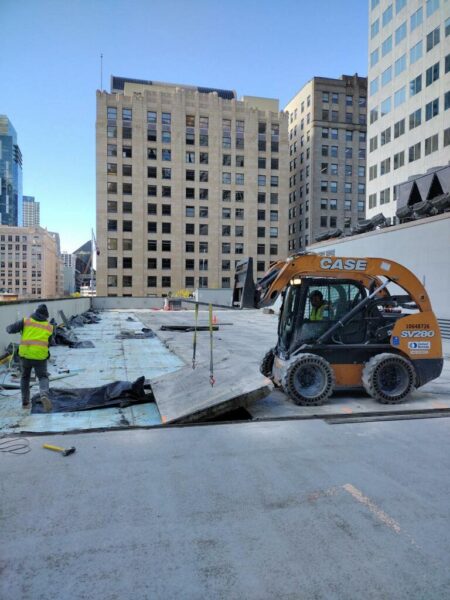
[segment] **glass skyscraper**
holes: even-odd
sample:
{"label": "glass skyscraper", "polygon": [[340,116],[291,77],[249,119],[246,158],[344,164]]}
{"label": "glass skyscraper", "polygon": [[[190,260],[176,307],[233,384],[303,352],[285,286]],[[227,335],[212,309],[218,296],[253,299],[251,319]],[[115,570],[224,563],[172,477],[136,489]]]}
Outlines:
{"label": "glass skyscraper", "polygon": [[12,226],[21,226],[23,221],[22,216],[22,155],[19,147],[17,143],[17,134],[8,117],[4,115],[0,115],[0,224]]}

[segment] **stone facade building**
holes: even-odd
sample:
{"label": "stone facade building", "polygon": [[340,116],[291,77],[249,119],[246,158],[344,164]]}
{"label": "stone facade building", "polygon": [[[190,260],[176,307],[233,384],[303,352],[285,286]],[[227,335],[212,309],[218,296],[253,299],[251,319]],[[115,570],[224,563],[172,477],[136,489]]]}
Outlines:
{"label": "stone facade building", "polygon": [[46,230],[40,227],[22,227],[0,226],[0,288],[2,292],[17,294],[19,299],[55,298],[62,296],[62,262],[59,255],[55,238]]}
{"label": "stone facade building", "polygon": [[273,261],[287,256],[288,116],[279,110],[277,100],[246,96],[238,101],[233,91],[152,82],[112,77],[111,93],[97,92],[97,241],[99,252],[97,263],[97,295],[143,296],[173,293],[181,289],[232,287],[235,262],[246,257],[254,257],[257,273],[260,277]]}
{"label": "stone facade building", "polygon": [[366,153],[366,110],[367,78],[343,75],[340,79],[315,77],[305,85],[285,107],[289,115],[289,251],[299,251],[314,242],[316,237],[330,230],[338,228],[345,232],[365,217]]}

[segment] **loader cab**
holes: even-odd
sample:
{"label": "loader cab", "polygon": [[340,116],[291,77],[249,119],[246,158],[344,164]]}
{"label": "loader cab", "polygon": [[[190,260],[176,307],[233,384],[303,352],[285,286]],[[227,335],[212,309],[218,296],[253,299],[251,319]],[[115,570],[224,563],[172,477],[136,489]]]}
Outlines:
{"label": "loader cab", "polygon": [[[303,344],[312,344],[335,323],[368,295],[364,286],[357,281],[332,278],[294,278],[286,289],[279,321],[278,336],[278,348],[284,354],[288,354]],[[366,324],[363,314],[346,326],[331,343],[342,344],[353,344],[364,343],[366,335]]]}

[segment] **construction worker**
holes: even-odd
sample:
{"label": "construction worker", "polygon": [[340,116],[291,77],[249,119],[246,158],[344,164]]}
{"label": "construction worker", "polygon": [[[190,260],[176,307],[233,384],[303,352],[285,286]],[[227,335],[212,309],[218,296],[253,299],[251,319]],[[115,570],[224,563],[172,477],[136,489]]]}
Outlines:
{"label": "construction worker", "polygon": [[21,333],[22,337],[19,347],[19,354],[21,366],[21,384],[22,406],[25,409],[30,407],[30,377],[33,368],[39,381],[40,397],[45,412],[50,412],[52,408],[51,402],[49,398],[49,383],[47,371],[47,360],[49,356],[49,344],[50,338],[53,332],[53,326],[48,322],[49,314],[46,304],[41,304],[30,317],[16,322],[8,326],[6,330],[9,334]]}
{"label": "construction worker", "polygon": [[330,318],[330,308],[328,303],[324,302],[322,292],[319,290],[315,290],[311,292],[309,297],[311,305],[309,319],[312,321],[319,321]]}

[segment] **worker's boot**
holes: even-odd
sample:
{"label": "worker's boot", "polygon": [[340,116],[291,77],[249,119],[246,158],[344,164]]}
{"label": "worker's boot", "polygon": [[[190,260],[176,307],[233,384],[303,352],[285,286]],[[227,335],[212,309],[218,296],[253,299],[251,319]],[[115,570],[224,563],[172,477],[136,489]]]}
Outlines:
{"label": "worker's boot", "polygon": [[47,412],[51,412],[52,408],[52,404],[51,401],[48,396],[44,395],[41,395],[40,399],[44,409],[44,412],[49,413]]}

